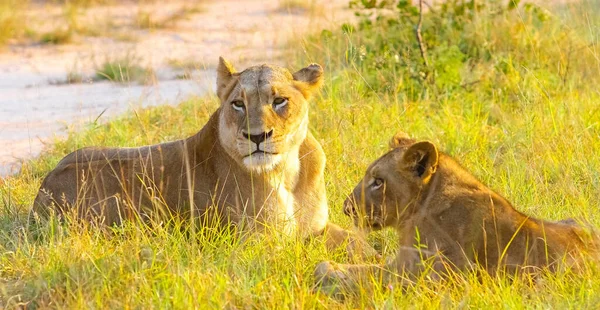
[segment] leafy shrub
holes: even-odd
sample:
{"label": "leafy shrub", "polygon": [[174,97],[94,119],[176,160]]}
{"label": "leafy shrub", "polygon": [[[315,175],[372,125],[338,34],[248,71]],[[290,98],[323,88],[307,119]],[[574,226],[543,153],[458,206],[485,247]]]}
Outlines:
{"label": "leafy shrub", "polygon": [[[365,88],[371,92],[393,94],[413,100],[430,96],[438,97],[453,93],[478,89],[492,86],[500,90],[504,96],[522,92],[524,78],[534,76],[538,84],[576,86],[581,79],[597,78],[597,70],[586,65],[595,62],[594,54],[583,50],[595,42],[579,35],[572,29],[561,25],[551,13],[533,4],[520,5],[519,1],[467,1],[453,0],[437,3],[424,9],[421,28],[422,40],[421,45],[415,35],[420,16],[419,6],[408,0],[392,1],[357,0],[350,3],[356,10],[360,20],[357,26],[343,25],[340,32],[322,31],[320,39],[324,45],[343,40],[344,57],[341,61],[346,67],[354,69],[360,74],[365,84]],[[574,50],[583,51],[573,57]],[[421,54],[421,46],[425,51],[425,58]]]}

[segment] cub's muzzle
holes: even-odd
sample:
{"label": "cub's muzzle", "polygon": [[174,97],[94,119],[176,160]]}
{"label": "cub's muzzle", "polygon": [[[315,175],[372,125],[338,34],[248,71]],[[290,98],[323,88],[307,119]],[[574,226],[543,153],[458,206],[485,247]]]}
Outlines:
{"label": "cub's muzzle", "polygon": [[356,211],[356,207],[354,199],[352,196],[349,196],[345,201],[343,205],[343,211],[345,215],[349,216],[354,217],[357,215]]}

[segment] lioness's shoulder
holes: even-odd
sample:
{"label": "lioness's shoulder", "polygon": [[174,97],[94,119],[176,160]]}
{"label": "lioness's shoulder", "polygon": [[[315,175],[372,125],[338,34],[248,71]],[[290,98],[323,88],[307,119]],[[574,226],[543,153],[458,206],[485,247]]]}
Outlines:
{"label": "lioness's shoulder", "polygon": [[306,161],[315,163],[316,162],[324,164],[326,159],[324,151],[321,145],[317,140],[312,134],[313,133],[308,132],[307,136],[300,148],[299,156],[301,161]]}
{"label": "lioness's shoulder", "polygon": [[300,148],[299,153],[299,157],[301,168],[301,175],[307,176],[322,175],[325,166],[326,160],[325,154],[321,145],[312,134],[308,132],[307,136]]}

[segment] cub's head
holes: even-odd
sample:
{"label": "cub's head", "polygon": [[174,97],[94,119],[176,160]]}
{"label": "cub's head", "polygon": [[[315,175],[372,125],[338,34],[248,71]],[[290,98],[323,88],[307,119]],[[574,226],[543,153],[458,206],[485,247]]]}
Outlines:
{"label": "cub's head", "polygon": [[404,133],[397,133],[391,141],[392,150],[378,159],[369,166],[364,177],[355,188],[344,204],[344,213],[352,217],[356,226],[372,229],[379,229],[390,226],[398,226],[404,219],[415,211],[414,205],[423,189],[428,185],[437,168],[438,162],[438,150],[430,141],[418,141],[411,139]]}
{"label": "cub's head", "polygon": [[318,90],[323,81],[323,68],[317,64],[312,64],[292,74],[287,69],[269,65],[254,66],[238,72],[224,59],[220,58],[217,73],[217,94],[221,102],[219,121],[219,139],[228,154],[243,166],[251,170],[268,171],[274,168],[291,152],[296,152],[308,133],[308,100],[314,92]]}

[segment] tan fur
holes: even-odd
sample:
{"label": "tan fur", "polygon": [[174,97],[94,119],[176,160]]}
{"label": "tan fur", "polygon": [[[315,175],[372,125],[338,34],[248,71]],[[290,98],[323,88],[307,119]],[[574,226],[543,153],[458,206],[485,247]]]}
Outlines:
{"label": "tan fur", "polygon": [[[84,148],[67,155],[45,178],[33,205],[32,218],[55,212],[60,216],[67,212],[74,212],[78,218],[96,221],[107,225],[120,224],[123,220],[140,217],[144,221],[159,214],[164,220],[172,216],[185,219],[200,218],[206,221],[218,220],[222,225],[243,224],[261,230],[268,226],[286,234],[297,234],[303,237],[327,233],[327,245],[336,246],[349,237],[350,233],[328,222],[328,210],[323,175],[326,158],[320,145],[308,130],[308,100],[322,83],[323,71],[320,65],[313,64],[293,74],[284,68],[267,65],[254,66],[237,73],[230,64],[221,57],[217,72],[217,94],[222,104],[198,133],[186,139],[138,148]],[[275,106],[276,98],[288,100],[285,105]],[[248,135],[264,138],[263,142],[252,142]],[[233,108],[235,102],[242,107]]]}
{"label": "tan fur", "polygon": [[556,270],[559,266],[577,268],[586,256],[598,257],[597,237],[587,229],[568,220],[559,222],[552,222],[532,218],[517,211],[508,201],[480,182],[450,157],[437,151],[435,145],[427,141],[415,141],[400,133],[390,141],[393,149],[370,165],[365,176],[345,203],[345,213],[352,216],[356,225],[368,229],[394,228],[398,231],[400,248],[395,258],[382,265],[340,265],[330,262],[323,262],[316,267],[315,276],[329,290],[336,283],[347,289],[356,288],[359,282],[375,275],[383,276],[384,281],[390,281],[398,275],[413,277],[424,271],[424,260],[430,260],[433,276],[443,276],[451,270],[479,270],[478,266],[492,274],[500,272],[516,273],[531,272],[542,269]]}

